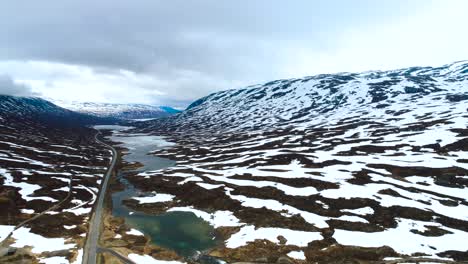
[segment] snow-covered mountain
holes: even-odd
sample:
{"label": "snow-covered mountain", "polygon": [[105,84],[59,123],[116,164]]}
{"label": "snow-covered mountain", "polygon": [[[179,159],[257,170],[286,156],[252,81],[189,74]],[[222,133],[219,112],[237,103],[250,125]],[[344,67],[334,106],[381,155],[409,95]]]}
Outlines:
{"label": "snow-covered mountain", "polygon": [[28,116],[36,114],[48,114],[65,115],[70,114],[71,111],[67,110],[56,105],[46,100],[40,98],[34,97],[20,97],[14,96],[0,95],[0,105],[2,114],[6,114]]}
{"label": "snow-covered mountain", "polygon": [[[193,103],[186,111],[170,117],[131,124],[137,129],[120,131],[118,135],[140,136],[145,137],[144,133],[162,136],[177,144],[161,150],[159,143],[154,144],[154,154],[176,161],[174,166],[158,170],[132,172],[124,175],[126,181],[142,192],[137,196],[124,201],[132,211],[162,214],[180,211],[192,212],[212,225],[218,242],[205,253],[228,263],[244,262],[259,263],[466,263],[468,257],[468,199],[468,62],[459,62],[436,68],[420,67],[381,72],[328,74],[295,79],[273,81],[265,84],[215,93]],[[74,198],[63,204],[63,210],[41,216],[40,220],[15,232],[10,242],[20,246],[33,246],[34,257],[46,261],[61,255],[61,262],[71,262],[78,254],[100,178],[108,163],[109,152],[94,142],[94,131],[86,128],[50,129],[43,124],[51,117],[61,117],[56,120],[72,120],[78,114],[39,99],[30,98],[0,97],[0,202],[0,225],[6,234],[23,220],[72,194]],[[125,251],[141,254],[151,254],[156,251],[141,251],[142,239],[114,238],[120,247],[125,240]],[[53,238],[54,248],[39,246],[24,238],[32,234],[48,245]],[[17,250],[18,254],[30,255],[31,250]],[[171,251],[171,259],[181,259]]]}
{"label": "snow-covered mountain", "polygon": [[4,95],[0,95],[0,119],[5,120],[9,120],[12,122],[22,122],[19,120],[28,120],[51,125],[55,125],[78,126],[87,124],[106,123],[113,122],[113,120],[108,118],[103,118],[81,113],[74,112],[70,110],[60,107],[44,99],[33,97],[21,97]]}
{"label": "snow-covered mountain", "polygon": [[401,112],[412,112],[422,108],[428,107],[439,102],[447,106],[452,102],[457,102],[468,99],[468,61],[463,61],[435,68],[429,67],[414,67],[400,70],[353,73],[326,74],[295,79],[278,80],[241,89],[229,90],[215,93],[194,102],[181,114],[169,121],[168,125],[172,125],[182,132],[189,127],[200,129],[245,129],[286,127],[290,125],[302,127],[324,125],[330,122],[332,117],[347,117],[358,116],[362,118],[373,118],[377,119],[397,115]]}
{"label": "snow-covered mountain", "polygon": [[[280,80],[236,90],[218,92],[196,101],[184,112],[174,117],[138,123],[135,132],[162,135],[179,144],[171,148],[155,151],[156,155],[177,161],[177,165],[160,171],[142,173],[129,180],[140,189],[174,197],[168,203],[157,203],[154,207],[176,210],[183,208],[216,217],[222,215],[230,219],[216,226],[223,235],[224,245],[214,249],[210,253],[230,263],[264,258],[273,263],[285,258],[308,263],[461,263],[468,260],[468,245],[464,242],[468,235],[468,62],[458,62],[437,68],[419,67],[381,72],[327,74],[296,79]],[[134,207],[152,210],[148,204]]]}
{"label": "snow-covered mountain", "polygon": [[180,112],[180,111],[170,107],[166,106],[156,106],[141,104],[124,104],[104,103],[82,102],[69,102],[57,100],[54,100],[54,103],[64,108],[74,111],[82,113],[94,115],[102,117],[108,117],[124,119],[147,119],[165,117],[175,114]]}
{"label": "snow-covered mountain", "polygon": [[81,114],[61,108],[43,99],[6,96],[0,96],[0,263],[82,263],[79,258],[91,213],[102,178],[109,164],[111,156],[108,149],[95,141],[96,130],[83,126],[103,119]]}

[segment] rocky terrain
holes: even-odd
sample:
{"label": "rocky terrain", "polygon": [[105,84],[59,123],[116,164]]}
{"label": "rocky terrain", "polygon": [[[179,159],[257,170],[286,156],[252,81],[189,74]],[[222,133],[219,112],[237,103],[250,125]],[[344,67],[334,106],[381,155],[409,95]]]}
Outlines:
{"label": "rocky terrain", "polygon": [[106,121],[105,120],[68,111],[42,99],[0,96],[0,263],[81,263],[82,246],[86,235],[88,218],[100,186],[101,178],[108,165],[111,155],[107,149],[95,142],[96,131],[81,125]]}
{"label": "rocky terrain", "polygon": [[54,103],[64,108],[81,113],[93,115],[107,118],[130,119],[150,119],[170,116],[180,112],[179,110],[166,106],[157,106],[141,104],[126,104],[104,103],[82,102],[69,102],[54,100]]}
{"label": "rocky terrain", "polygon": [[280,80],[236,90],[230,90],[212,94],[195,102],[185,111],[175,117],[135,124],[138,128],[134,132],[166,136],[178,145],[153,152],[159,156],[175,160],[178,164],[167,169],[143,172],[126,178],[145,193],[156,193],[143,202],[144,196],[127,202],[133,209],[156,213],[167,211],[190,211],[210,222],[223,242],[207,253],[228,262],[330,263],[461,263],[468,260],[468,207],[468,62],[459,62],[437,68],[419,67],[383,72],[347,73],[312,76],[298,79]]}

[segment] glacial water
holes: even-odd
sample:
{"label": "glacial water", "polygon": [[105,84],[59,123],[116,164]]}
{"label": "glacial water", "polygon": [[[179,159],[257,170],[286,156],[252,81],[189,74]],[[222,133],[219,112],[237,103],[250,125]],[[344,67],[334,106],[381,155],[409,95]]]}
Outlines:
{"label": "glacial water", "polygon": [[[124,178],[125,172],[118,172],[118,179],[125,187],[124,191],[117,192],[112,195],[113,205],[113,215],[117,217],[123,217],[129,226],[138,230],[151,238],[152,243],[162,247],[171,249],[183,256],[187,257],[191,257],[200,252],[215,246],[217,241],[214,236],[214,230],[211,225],[191,212],[169,212],[158,215],[153,215],[140,212],[135,212],[122,204],[123,200],[138,196],[145,195],[141,191],[136,188]],[[165,147],[171,144],[160,137],[140,134],[135,134],[131,135],[118,132],[126,129],[123,127],[113,127],[115,132],[111,139],[116,142],[122,142],[122,146],[128,149],[128,154],[124,155],[123,159],[128,162],[140,162],[144,167],[138,168],[138,172],[157,170],[171,166],[175,164],[173,161],[147,154],[150,152],[159,148]]]}

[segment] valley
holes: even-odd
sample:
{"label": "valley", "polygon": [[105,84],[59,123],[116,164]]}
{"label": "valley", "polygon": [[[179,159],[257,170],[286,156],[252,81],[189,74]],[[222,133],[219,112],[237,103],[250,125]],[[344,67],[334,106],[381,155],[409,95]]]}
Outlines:
{"label": "valley", "polygon": [[[45,102],[5,98],[0,118],[0,261],[10,263],[79,263],[266,263],[296,264],[307,263],[467,263],[468,247],[464,242],[468,236],[468,62],[458,62],[436,68],[418,67],[382,72],[329,74],[275,81],[240,89],[217,92],[194,102],[183,112],[161,118],[136,122],[72,112]],[[96,140],[98,129],[102,135]],[[30,113],[41,113],[39,118]],[[20,224],[36,216],[34,220]]]}
{"label": "valley", "polygon": [[81,127],[51,127],[30,119],[25,116],[14,119],[3,112],[0,121],[0,227],[0,263],[81,263],[82,246],[86,238],[88,222],[99,189],[102,176],[108,166],[110,154],[108,150],[96,144],[94,130]]}
{"label": "valley", "polygon": [[173,118],[156,120],[138,124],[134,132],[165,136],[177,146],[154,151],[155,155],[177,161],[175,166],[155,172],[143,172],[128,178],[131,183],[146,192],[156,192],[162,198],[172,198],[143,204],[135,200],[127,203],[133,208],[147,212],[192,211],[212,224],[224,243],[208,253],[230,263],[246,261],[254,262],[365,263],[397,263],[402,262],[461,263],[467,260],[467,249],[461,241],[468,237],[467,206],[467,99],[466,90],[468,64],[456,63],[438,68],[413,68],[394,71],[314,76],[301,79],[281,80],[261,85],[215,93],[192,104],[187,110]]}

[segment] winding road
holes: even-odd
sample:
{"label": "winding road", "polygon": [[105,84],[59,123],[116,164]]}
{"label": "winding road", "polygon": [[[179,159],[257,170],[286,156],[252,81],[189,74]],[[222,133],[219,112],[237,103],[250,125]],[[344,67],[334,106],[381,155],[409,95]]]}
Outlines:
{"label": "winding road", "polygon": [[95,206],[91,218],[85,246],[84,245],[83,264],[97,264],[97,259],[98,243],[102,224],[101,224],[104,199],[107,191],[108,184],[115,166],[116,164],[118,154],[116,150],[111,146],[101,141],[98,137],[102,133],[98,132],[95,136],[96,142],[104,146],[112,151],[112,160],[108,169],[104,176]]}

